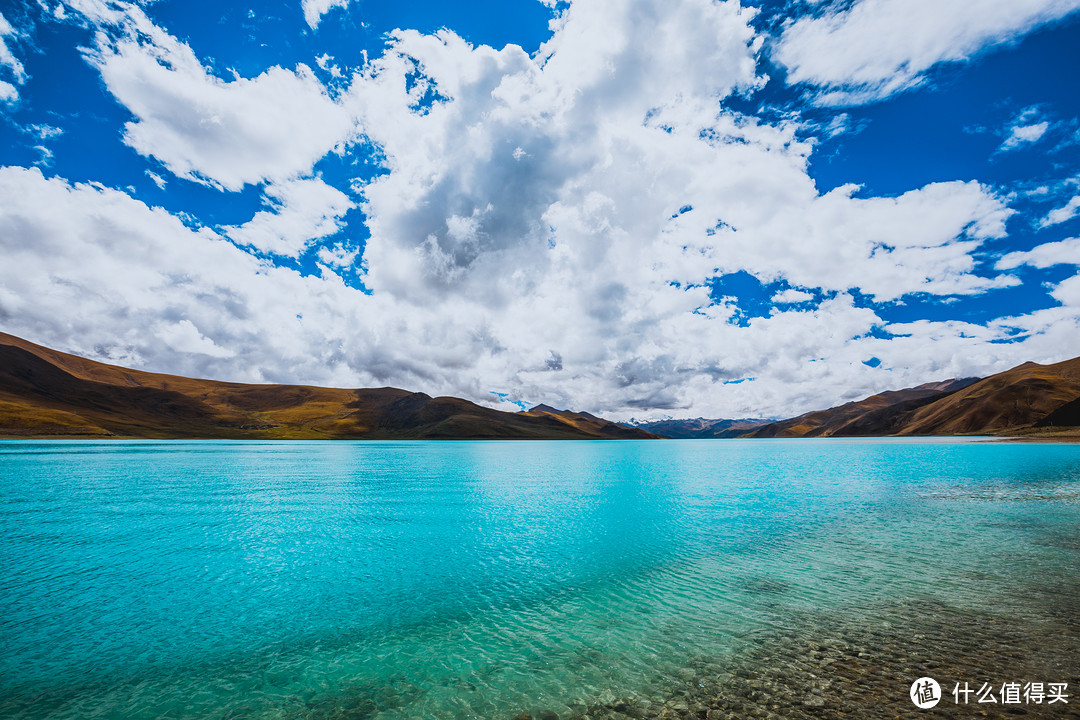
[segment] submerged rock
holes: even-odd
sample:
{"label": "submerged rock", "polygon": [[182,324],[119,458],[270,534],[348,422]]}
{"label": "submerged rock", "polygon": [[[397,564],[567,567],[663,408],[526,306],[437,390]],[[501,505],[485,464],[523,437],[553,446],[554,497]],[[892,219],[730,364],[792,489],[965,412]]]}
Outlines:
{"label": "submerged rock", "polygon": [[[1080,699],[1072,699],[1080,690],[1080,592],[1067,595],[1056,593],[1046,598],[1048,605],[1026,616],[958,608],[934,600],[877,609],[871,621],[845,620],[819,613],[805,613],[794,619],[803,631],[763,631],[748,639],[742,652],[728,658],[699,658],[688,664],[697,671],[673,673],[668,687],[649,701],[642,697],[613,698],[611,691],[598,692],[601,702],[590,705],[586,713],[574,712],[564,720],[745,720],[751,718],[794,720],[878,720],[883,717],[921,720],[929,715],[912,705],[907,692],[913,679],[927,675],[939,680],[944,697],[934,712],[935,717],[978,717],[989,706],[990,717],[1020,715],[1031,718],[1080,718]],[[957,705],[951,693],[954,683],[1000,683],[1017,679],[1068,684],[1070,705]]]}

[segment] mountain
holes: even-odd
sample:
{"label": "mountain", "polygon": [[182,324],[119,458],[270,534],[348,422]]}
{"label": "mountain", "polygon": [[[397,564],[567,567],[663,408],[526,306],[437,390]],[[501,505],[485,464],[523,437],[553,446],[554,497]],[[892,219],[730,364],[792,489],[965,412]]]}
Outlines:
{"label": "mountain", "polygon": [[755,419],[714,419],[696,418],[694,419],[671,419],[634,423],[633,426],[666,438],[681,439],[730,438],[742,436],[759,427],[769,424],[771,420]]}
{"label": "mountain", "polygon": [[510,413],[493,410],[455,397],[435,397],[394,388],[340,389],[293,385],[259,385],[222,382],[143,372],[106,364],[42,347],[0,332],[0,436],[276,439],[601,439],[657,437],[643,430],[635,430],[594,417],[551,413]]}
{"label": "mountain", "polygon": [[1063,417],[1067,414],[1063,406],[1080,398],[1080,357],[1049,365],[1042,365],[1030,362],[986,378],[945,398],[920,408],[910,417],[901,434],[921,435],[998,433],[1032,427],[1061,410]]}
{"label": "mountain", "polygon": [[547,417],[556,419],[584,432],[591,434],[603,433],[613,438],[632,439],[646,437],[658,437],[660,434],[637,428],[633,428],[620,424],[610,422],[586,412],[575,412],[567,410],[558,410],[549,406],[541,404],[518,414],[528,417],[543,418]]}
{"label": "mountain", "polygon": [[743,437],[881,436],[888,435],[909,436],[991,434],[1045,434],[1047,429],[1080,424],[1080,357],[1054,364],[1044,365],[1029,362],[983,379],[950,380],[872,396],[866,399],[764,426]]}
{"label": "mountain", "polygon": [[880,393],[864,399],[824,410],[809,412],[791,419],[768,424],[744,435],[744,437],[766,438],[779,437],[807,437],[892,435],[901,432],[909,413],[923,406],[934,402],[976,381],[973,377],[965,380],[951,380],[928,383],[912,388]]}

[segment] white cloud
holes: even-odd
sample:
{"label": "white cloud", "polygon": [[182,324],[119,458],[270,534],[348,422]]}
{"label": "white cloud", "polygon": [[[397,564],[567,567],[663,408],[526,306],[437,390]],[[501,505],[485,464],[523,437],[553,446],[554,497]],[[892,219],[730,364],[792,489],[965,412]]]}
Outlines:
{"label": "white cloud", "polygon": [[1022,145],[1035,142],[1042,138],[1048,129],[1050,124],[1046,121],[1041,122],[1028,125],[1015,125],[1010,128],[1009,134],[1006,138],[1001,147],[1002,150],[1007,150],[1014,149]]}
{"label": "white cloud", "polygon": [[139,7],[126,4],[104,6],[85,0],[78,7],[103,28],[87,58],[99,69],[109,91],[136,117],[125,126],[124,141],[141,154],[156,158],[175,175],[232,190],[267,181],[276,182],[310,174],[315,162],[351,138],[355,130],[352,113],[331,97],[309,68],[302,64],[291,70],[273,66],[254,78],[239,78],[229,81],[216,77],[201,63],[190,48],[151,23]]}
{"label": "white cloud", "polygon": [[184,319],[174,323],[159,323],[154,327],[153,335],[171,349],[176,352],[203,355],[218,358],[229,358],[235,356],[235,352],[218,346],[210,339],[201,334],[197,327],[190,320]]}
{"label": "white cloud", "polygon": [[350,0],[302,0],[302,7],[305,19],[307,23],[312,30],[316,29],[321,20],[321,17],[335,7],[339,7],[343,8],[348,6]]}
{"label": "white cloud", "polygon": [[48,140],[64,135],[64,129],[46,124],[31,124],[24,127],[24,131],[42,140]]}
{"label": "white cloud", "polygon": [[26,76],[24,67],[20,60],[17,59],[12,51],[8,46],[6,38],[19,36],[8,20],[0,12],[0,67],[6,68],[13,76],[16,82],[21,83],[25,82]]}
{"label": "white cloud", "polygon": [[1013,269],[1023,265],[1027,265],[1037,268],[1046,268],[1061,264],[1067,264],[1080,265],[1080,238],[1071,238],[1061,241],[1041,244],[1029,251],[1020,251],[1007,254],[996,263],[995,268],[999,270]]}
{"label": "white cloud", "polygon": [[775,294],[772,298],[773,304],[791,304],[807,302],[815,299],[812,293],[791,288],[789,288]]}
{"label": "white cloud", "polygon": [[788,83],[808,83],[823,89],[818,101],[824,104],[845,104],[872,101],[921,83],[927,71],[939,63],[965,61],[987,48],[1015,40],[1043,24],[1063,18],[1080,7],[1080,0],[967,0],[963,2],[941,2],[937,0],[857,0],[853,4],[838,3],[818,15],[801,18],[785,28],[772,55],[788,69]]}
{"label": "white cloud", "polygon": [[359,254],[359,248],[355,248],[349,249],[340,243],[336,243],[333,247],[323,247],[318,250],[317,257],[322,264],[336,268],[345,269],[352,268]]}
{"label": "white cloud", "polygon": [[54,155],[51,149],[43,145],[37,145],[32,148],[37,151],[40,157],[33,164],[45,167],[51,166],[54,158]]}
{"label": "white cloud", "polygon": [[1040,223],[1040,227],[1043,228],[1068,221],[1080,213],[1080,194],[1070,199],[1068,203],[1060,208],[1056,208],[1049,213]]}
{"label": "white cloud", "polygon": [[19,95],[17,86],[24,84],[28,80],[23,64],[14,54],[8,44],[7,38],[17,38],[19,34],[4,16],[0,12],[0,68],[6,71],[11,80],[0,80],[0,102],[12,103],[18,100]]}
{"label": "white cloud", "polygon": [[1050,127],[1050,123],[1044,120],[1039,121],[1041,113],[1038,107],[1030,107],[1021,112],[1008,126],[1006,136],[998,151],[1007,151],[1016,149],[1022,146],[1036,142],[1042,138]]}
{"label": "white cloud", "polygon": [[313,241],[336,234],[344,226],[341,219],[354,205],[345,194],[327,184],[319,178],[288,181],[268,186],[264,192],[271,209],[259,211],[250,221],[241,226],[224,228],[229,237],[240,244],[250,246],[262,252],[297,257]]}
{"label": "white cloud", "polygon": [[[1064,305],[1073,308],[1080,306],[1080,273],[1061,282],[1051,291],[1051,295],[1057,300]],[[1069,347],[1068,344],[1063,347]]]}
{"label": "white cloud", "polygon": [[1002,201],[977,183],[935,183],[894,198],[856,198],[853,186],[840,187],[824,195],[796,198],[774,205],[764,203],[726,213],[726,218],[736,231],[750,235],[745,241],[733,243],[718,260],[726,271],[745,269],[763,278],[782,277],[799,286],[837,290],[858,289],[880,301],[891,301],[916,292],[938,295],[971,295],[1018,282],[1010,276],[987,278],[973,274],[975,264],[971,254],[986,239],[1004,236],[1006,218],[1011,214]]}
{"label": "white cloud", "polygon": [[328,73],[335,78],[340,78],[344,75],[339,67],[333,63],[333,57],[328,54],[324,54],[316,58],[316,63],[319,68]]}
{"label": "white cloud", "polygon": [[865,121],[858,124],[853,124],[851,117],[848,113],[843,112],[836,115],[825,125],[816,125],[810,124],[806,126],[808,131],[820,133],[827,139],[831,139],[844,134],[857,133],[862,131],[867,126]]}

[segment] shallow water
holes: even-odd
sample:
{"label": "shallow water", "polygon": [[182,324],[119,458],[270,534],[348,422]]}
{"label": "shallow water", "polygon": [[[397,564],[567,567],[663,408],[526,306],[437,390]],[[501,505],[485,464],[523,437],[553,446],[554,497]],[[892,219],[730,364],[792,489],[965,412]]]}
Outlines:
{"label": "shallow water", "polygon": [[[948,693],[955,682],[1066,681],[1079,694],[1080,446],[928,441],[763,441],[521,442],[2,442],[0,450],[0,718],[413,718],[614,717],[883,716],[915,711],[906,694],[912,679],[935,672]],[[1071,704],[1026,709],[1068,718],[1080,697]],[[975,714],[949,698],[936,711]]]}

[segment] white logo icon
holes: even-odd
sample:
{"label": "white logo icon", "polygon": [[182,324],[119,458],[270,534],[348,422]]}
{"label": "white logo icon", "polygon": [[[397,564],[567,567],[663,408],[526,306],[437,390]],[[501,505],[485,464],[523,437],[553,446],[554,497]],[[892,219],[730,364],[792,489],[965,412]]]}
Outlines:
{"label": "white logo icon", "polygon": [[939,685],[933,678],[927,677],[922,677],[917,680],[911,685],[910,692],[910,696],[913,703],[920,709],[929,709],[935,707],[939,702],[941,698],[941,690]]}

